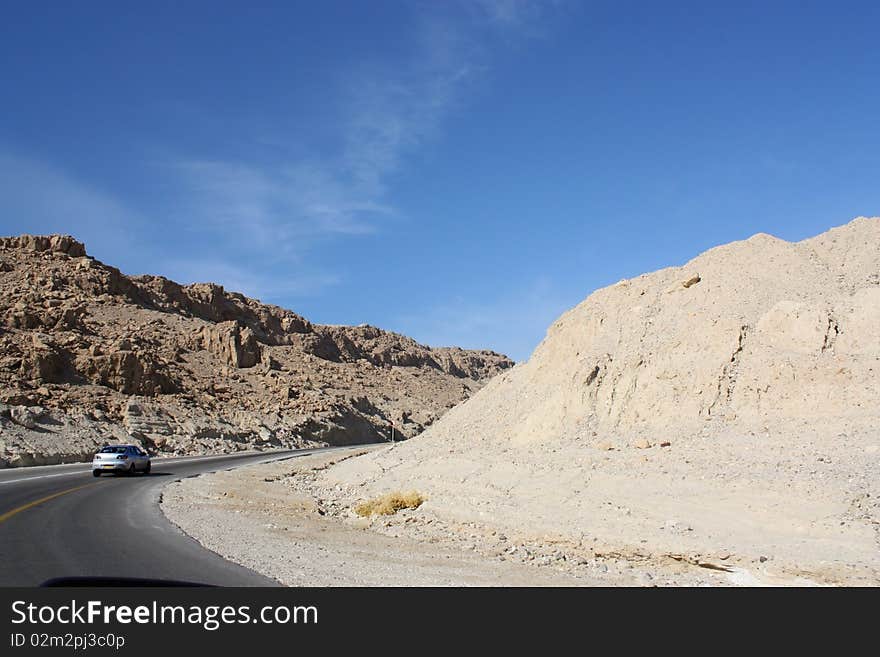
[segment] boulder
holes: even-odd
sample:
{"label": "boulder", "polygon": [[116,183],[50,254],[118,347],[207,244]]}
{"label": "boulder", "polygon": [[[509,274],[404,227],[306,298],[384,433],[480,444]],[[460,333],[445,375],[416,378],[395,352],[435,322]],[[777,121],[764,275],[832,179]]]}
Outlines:
{"label": "boulder", "polygon": [[254,332],[248,328],[242,328],[236,320],[203,327],[202,340],[203,348],[220,358],[222,362],[236,368],[247,368],[254,367],[261,359],[261,351]]}
{"label": "boulder", "polygon": [[126,395],[137,395],[152,396],[176,392],[178,385],[165,371],[165,365],[157,361],[151,355],[129,351],[118,351],[101,356],[81,355],[76,362],[76,369],[87,380],[97,385],[106,386]]}

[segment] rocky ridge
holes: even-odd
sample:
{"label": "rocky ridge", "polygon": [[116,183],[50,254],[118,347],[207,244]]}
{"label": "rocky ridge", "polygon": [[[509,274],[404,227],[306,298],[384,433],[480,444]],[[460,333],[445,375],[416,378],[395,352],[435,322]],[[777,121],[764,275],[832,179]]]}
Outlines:
{"label": "rocky ridge", "polygon": [[426,347],[407,337],[370,326],[330,326],[314,324],[291,311],[254,300],[210,283],[183,285],[159,276],[129,276],[88,256],[84,246],[70,235],[0,237],[0,465],[26,465],[78,460],[89,456],[97,445],[110,440],[135,440],[155,453],[179,454],[318,444],[348,444],[390,439],[391,422],[399,439],[414,437],[444,412],[472,394],[494,375],[514,364],[496,352]]}

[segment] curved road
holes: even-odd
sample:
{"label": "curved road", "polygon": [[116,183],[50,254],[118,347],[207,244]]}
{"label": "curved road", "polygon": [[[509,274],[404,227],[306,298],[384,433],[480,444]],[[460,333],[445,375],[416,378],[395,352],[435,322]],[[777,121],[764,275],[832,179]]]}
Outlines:
{"label": "curved road", "polygon": [[131,577],[185,581],[224,586],[274,586],[277,582],[225,560],[200,545],[167,520],[158,505],[162,489],[168,482],[208,472],[304,455],[318,450],[280,450],[202,457],[154,458],[151,475],[92,477],[90,464],[78,464],[4,469],[0,473],[0,586],[36,586],[55,577]]}

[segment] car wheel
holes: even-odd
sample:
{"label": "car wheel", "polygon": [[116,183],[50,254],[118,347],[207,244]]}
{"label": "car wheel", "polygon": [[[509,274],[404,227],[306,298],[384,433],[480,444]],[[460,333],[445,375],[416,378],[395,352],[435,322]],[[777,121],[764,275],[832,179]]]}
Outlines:
{"label": "car wheel", "polygon": [[95,469],[92,471],[93,477],[100,477],[101,475],[101,471],[97,469]]}
{"label": "car wheel", "polygon": [[151,470],[151,463],[148,462],[143,472],[146,475],[150,474]]}
{"label": "car wheel", "polygon": [[129,468],[127,474],[132,475],[134,475],[136,470],[135,465],[132,463]]}

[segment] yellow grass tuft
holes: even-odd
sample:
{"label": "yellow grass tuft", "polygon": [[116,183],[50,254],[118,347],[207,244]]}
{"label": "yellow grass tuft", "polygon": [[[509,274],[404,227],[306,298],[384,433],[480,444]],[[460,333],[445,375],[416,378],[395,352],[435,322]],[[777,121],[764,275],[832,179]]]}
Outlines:
{"label": "yellow grass tuft", "polygon": [[427,499],[415,490],[407,493],[397,492],[393,492],[374,499],[359,504],[354,507],[354,511],[360,516],[383,515],[393,515],[398,511],[405,508],[417,508]]}

